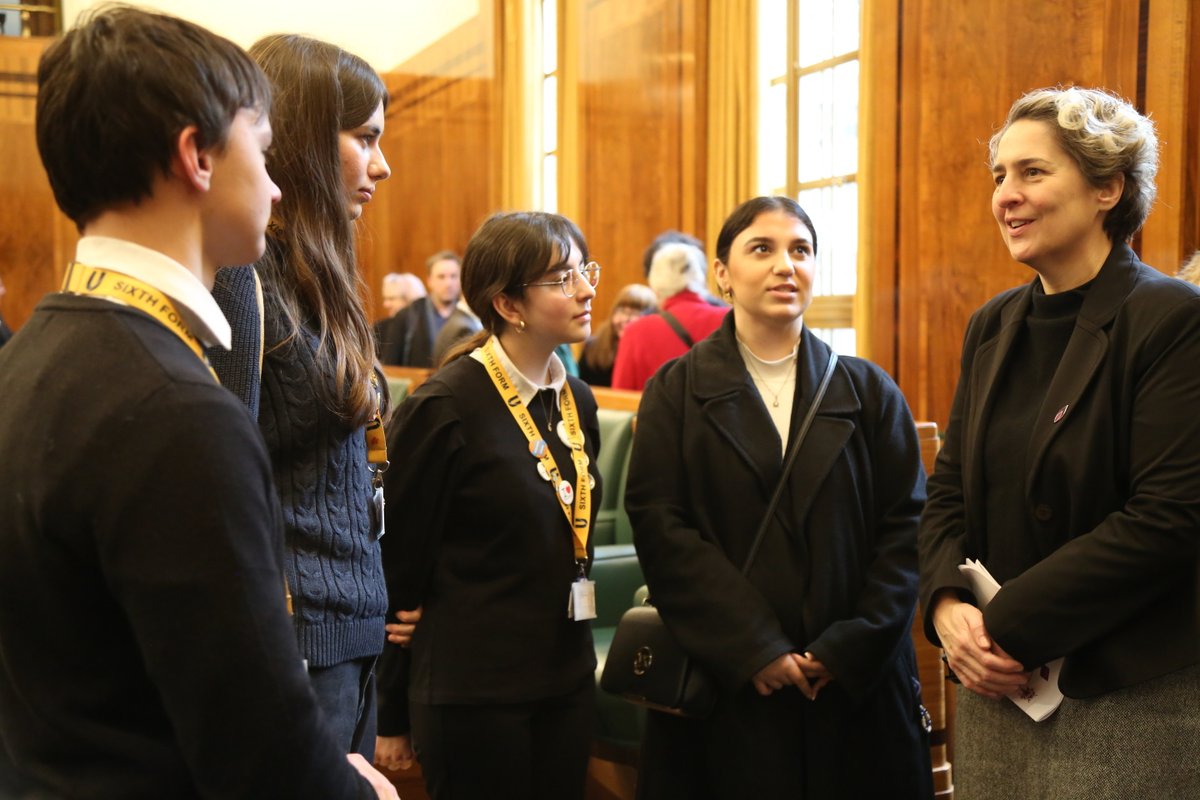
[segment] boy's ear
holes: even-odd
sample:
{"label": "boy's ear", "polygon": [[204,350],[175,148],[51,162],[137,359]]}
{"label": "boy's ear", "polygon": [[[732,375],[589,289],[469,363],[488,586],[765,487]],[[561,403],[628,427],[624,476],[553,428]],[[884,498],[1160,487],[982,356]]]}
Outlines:
{"label": "boy's ear", "polygon": [[210,150],[201,147],[198,141],[198,129],[195,125],[185,127],[178,135],[175,143],[172,161],[172,167],[176,175],[198,191],[208,191],[211,185],[213,162]]}

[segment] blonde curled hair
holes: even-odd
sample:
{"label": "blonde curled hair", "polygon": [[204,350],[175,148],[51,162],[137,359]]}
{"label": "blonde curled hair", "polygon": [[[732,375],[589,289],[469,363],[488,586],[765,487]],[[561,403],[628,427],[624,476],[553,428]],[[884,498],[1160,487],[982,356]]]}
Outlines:
{"label": "blonde curled hair", "polygon": [[1104,229],[1113,242],[1126,241],[1138,231],[1148,216],[1156,195],[1155,179],[1159,165],[1158,142],[1153,122],[1124,100],[1103,90],[1073,87],[1036,89],[1025,94],[1012,105],[1004,125],[989,142],[990,160],[994,162],[1000,139],[1012,124],[1023,119],[1047,122],[1053,129],[1059,144],[1073,159],[1092,186],[1101,186],[1118,175],[1124,175],[1125,183],[1121,198],[1104,219]]}

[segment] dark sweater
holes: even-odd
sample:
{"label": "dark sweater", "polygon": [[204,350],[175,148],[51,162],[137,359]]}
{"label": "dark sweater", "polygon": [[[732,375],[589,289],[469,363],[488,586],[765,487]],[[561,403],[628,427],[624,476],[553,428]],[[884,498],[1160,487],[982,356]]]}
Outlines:
{"label": "dark sweater", "polygon": [[77,798],[305,797],[326,798],[373,796],[326,732],[292,635],[284,606],[279,519],[266,454],[247,413],[176,336],[146,314],[99,299],[52,294],[42,301],[20,337],[0,352],[0,531],[0,727],[15,758],[50,796]]}
{"label": "dark sweater", "polygon": [[[567,695],[593,674],[595,659],[589,623],[567,619],[567,600],[575,572],[572,532],[550,484],[539,476],[526,439],[498,395],[481,363],[465,356],[440,370],[399,407],[389,428],[389,452],[398,454],[385,476],[388,535],[382,540],[391,610],[425,607],[412,644],[411,699],[428,703],[477,703],[518,702]],[[568,378],[578,405],[596,485],[592,508],[599,507],[601,496],[595,457],[600,444],[595,402],[588,387],[576,378]],[[575,471],[567,449],[557,436],[544,434],[564,478],[575,484]],[[530,403],[530,414],[545,433],[546,417],[540,396]],[[381,705],[380,733],[392,732],[387,702]]]}
{"label": "dark sweater", "polygon": [[238,396],[248,408],[252,417],[258,419],[261,394],[261,371],[259,362],[262,352],[262,316],[258,306],[256,284],[253,267],[224,268],[217,273],[212,291],[213,296],[229,323],[231,331],[231,346],[228,350],[215,346],[207,349],[207,355],[223,386]]}
{"label": "dark sweater", "polygon": [[[271,297],[266,297],[265,344],[258,422],[269,453],[282,507],[288,552],[285,567],[294,602],[294,622],[301,651],[311,667],[325,667],[379,654],[383,648],[386,595],[379,549],[369,518],[372,494],[363,428],[352,428],[328,407],[328,392],[319,388],[329,381],[316,363],[317,336],[308,329],[289,341],[282,314]],[[223,381],[239,386],[257,370],[258,349],[244,335],[246,325],[258,326],[248,308],[256,308],[253,281],[244,279],[250,267],[220,271],[214,294],[231,323],[236,349],[240,343],[247,349],[228,363],[214,364]],[[245,399],[251,396],[252,388],[237,391]]]}

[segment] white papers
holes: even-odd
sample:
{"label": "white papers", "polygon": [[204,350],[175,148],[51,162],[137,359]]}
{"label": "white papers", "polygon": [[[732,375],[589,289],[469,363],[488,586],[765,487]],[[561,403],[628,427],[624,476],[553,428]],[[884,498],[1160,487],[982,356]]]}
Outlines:
{"label": "white papers", "polygon": [[[1009,695],[1009,699],[1035,721],[1040,722],[1049,717],[1062,704],[1063,696],[1057,685],[1063,659],[1060,658],[1035,670],[1027,687],[1020,689],[1017,694]],[[1000,586],[981,563],[968,558],[958,569],[968,580],[980,609],[984,608],[999,590]]]}

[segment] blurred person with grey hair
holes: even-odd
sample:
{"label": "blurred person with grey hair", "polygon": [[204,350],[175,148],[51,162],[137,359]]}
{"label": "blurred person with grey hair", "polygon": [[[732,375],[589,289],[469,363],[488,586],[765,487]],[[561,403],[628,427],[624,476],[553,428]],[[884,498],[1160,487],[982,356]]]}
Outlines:
{"label": "blurred person with grey hair", "polygon": [[386,333],[381,337],[380,360],[385,365],[420,367],[430,368],[436,365],[433,358],[434,345],[439,334],[454,312],[461,294],[460,274],[461,270],[461,259],[454,251],[444,250],[432,255],[426,260],[428,295],[417,299],[401,310],[388,322]]}
{"label": "blurred person with grey hair", "polygon": [[681,242],[674,242],[663,245],[655,252],[647,279],[659,300],[659,310],[631,322],[624,333],[613,368],[612,387],[640,391],[651,376],[665,363],[684,354],[696,343],[715,331],[728,312],[728,307],[717,307],[707,303],[707,268],[705,255],[699,247]]}
{"label": "blurred person with grey hair", "polygon": [[381,287],[381,304],[385,315],[373,324],[377,356],[390,348],[389,330],[393,319],[397,314],[417,300],[427,296],[425,285],[417,276],[410,273],[401,273],[391,272],[383,277]]}
{"label": "blurred person with grey hair", "polygon": [[411,273],[393,273],[386,274],[382,281],[382,305],[387,316],[393,316],[416,300],[427,295],[426,288],[420,279]]}

